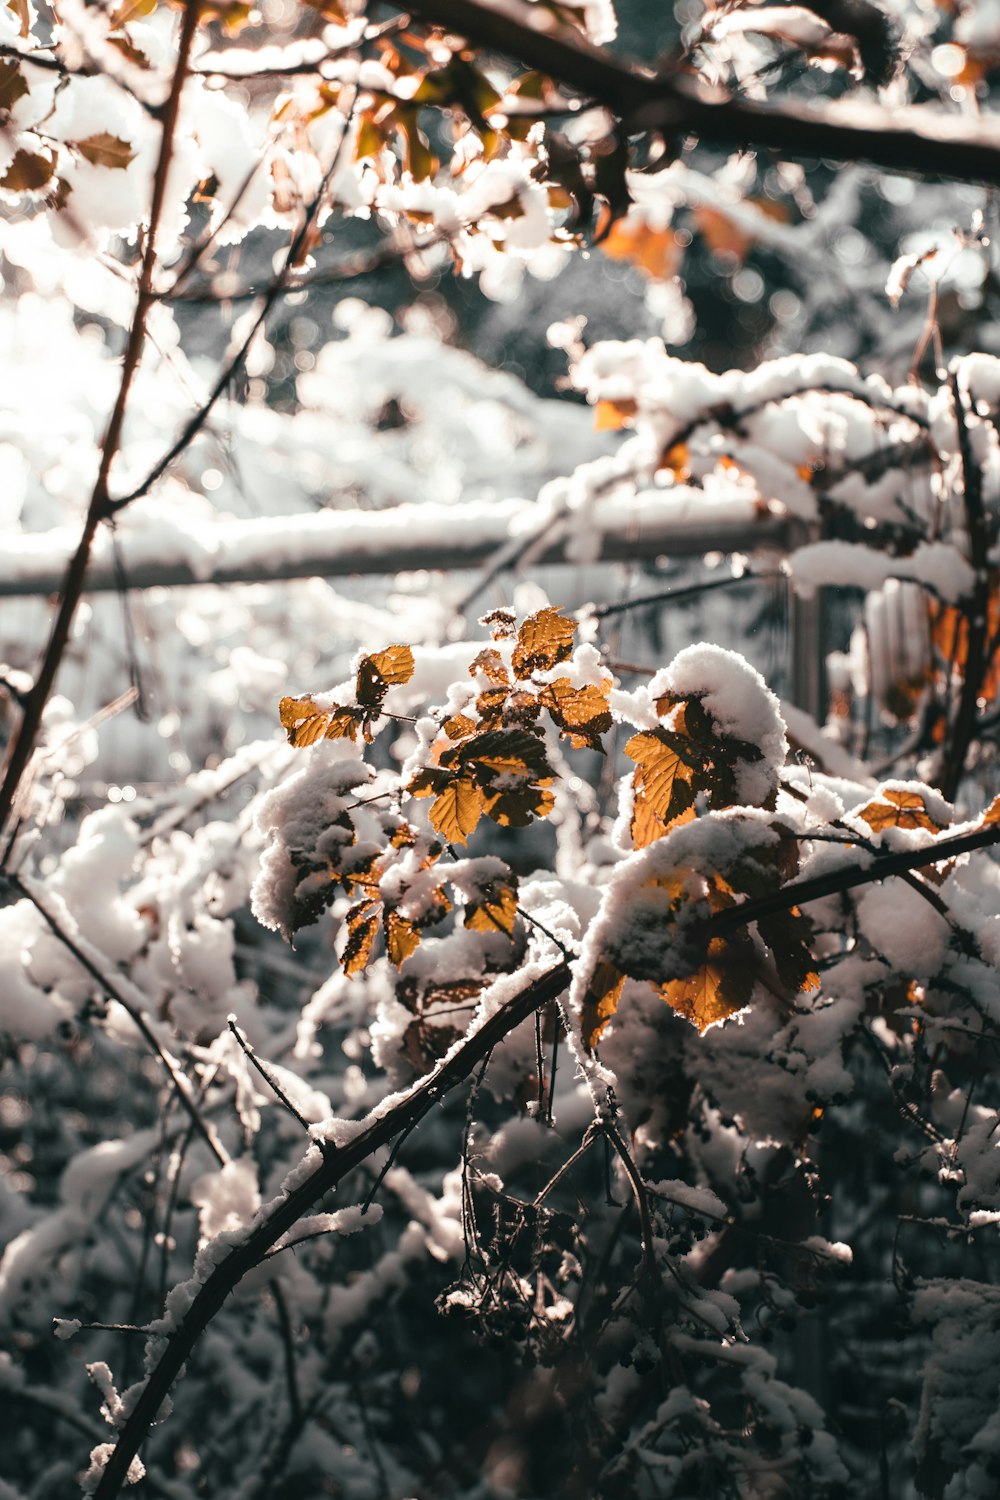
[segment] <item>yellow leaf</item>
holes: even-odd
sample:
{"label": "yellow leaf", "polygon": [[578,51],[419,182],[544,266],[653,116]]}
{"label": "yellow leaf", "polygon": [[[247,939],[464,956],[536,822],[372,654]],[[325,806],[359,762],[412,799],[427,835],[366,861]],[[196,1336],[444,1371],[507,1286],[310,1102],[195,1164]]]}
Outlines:
{"label": "yellow leaf", "polygon": [[520,627],[512,660],[515,675],[520,679],[528,677],[535,671],[548,670],[571,655],[576,623],[562,616],[558,609],[546,608],[528,617]]}
{"label": "yellow leaf", "polygon": [[296,748],[306,747],[321,739],[355,738],[364,716],[361,710],[336,706],[330,713],[319,709],[310,697],[301,698],[283,697],[279,705],[280,721],[287,731],[289,743]]}
{"label": "yellow leaf", "polygon": [[483,795],[471,779],[457,775],[443,790],[432,805],[430,811],[430,821],[437,832],[449,842],[465,844],[479,822],[483,812]]}
{"label": "yellow leaf", "polygon": [[608,1022],[617,1010],[626,976],[613,964],[602,959],[596,966],[590,978],[581,1009],[581,1024],[584,1043],[588,1050],[592,1051]]}
{"label": "yellow leaf", "polygon": [[675,443],[664,454],[657,467],[657,473],[670,473],[678,484],[686,483],[691,476],[689,461],[690,456],[688,446],[683,443]]}
{"label": "yellow leaf", "polygon": [[599,400],[595,407],[595,431],[617,430],[631,425],[638,409],[637,402],[629,397],[621,400]]}
{"label": "yellow leaf", "polygon": [[981,825],[986,826],[995,825],[1000,823],[1000,796],[996,796],[991,803],[988,809],[985,811],[980,820]]}
{"label": "yellow leaf", "polygon": [[390,962],[397,968],[416,950],[420,942],[420,933],[414,924],[394,911],[390,911],[386,918],[386,947]]}
{"label": "yellow leaf", "polygon": [[635,848],[645,847],[659,837],[683,814],[689,811],[693,802],[692,770],[674,748],[662,738],[659,731],[645,731],[632,736],[625,746],[625,753],[638,764],[634,777],[634,805],[632,836]]}
{"label": "yellow leaf", "polygon": [[123,0],[122,4],[114,11],[111,21],[112,28],[116,29],[136,19],[147,17],[155,11],[157,4],[157,0]]}
{"label": "yellow leaf", "polygon": [[94,165],[115,169],[125,169],[135,158],[136,154],[129,143],[108,132],[102,132],[73,143],[87,161]]}
{"label": "yellow leaf", "polygon": [[364,899],[348,910],[345,919],[348,935],[341,957],[341,964],[346,977],[353,977],[367,966],[379,927],[381,908],[379,903]]}
{"label": "yellow leaf", "polygon": [[935,833],[941,831],[941,826],[932,819],[926,809],[923,797],[919,792],[899,791],[882,789],[877,800],[866,805],[858,814],[875,833],[890,827],[897,827],[910,830],[920,828]]}
{"label": "yellow leaf", "polygon": [[487,887],[479,893],[480,899],[469,903],[464,910],[464,925],[471,930],[488,932],[499,930],[508,936],[512,936],[517,915],[517,890],[511,885],[497,882]]}

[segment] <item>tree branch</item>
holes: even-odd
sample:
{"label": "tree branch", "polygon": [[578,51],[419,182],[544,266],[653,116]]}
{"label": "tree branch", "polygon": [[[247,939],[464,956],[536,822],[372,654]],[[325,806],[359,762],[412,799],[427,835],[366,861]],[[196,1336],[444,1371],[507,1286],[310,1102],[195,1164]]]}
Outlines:
{"label": "tree branch", "polygon": [[655,129],[669,136],[697,135],[703,142],[728,147],[767,148],[794,160],[823,158],[865,163],[891,171],[950,180],[995,184],[1000,182],[1000,129],[993,120],[968,120],[924,105],[890,110],[856,99],[812,104],[788,100],[773,106],[737,100],[679,74],[659,75],[598,48],[567,27],[546,25],[548,13],[520,0],[413,0],[405,9],[426,24],[440,26],[545,73],[604,105],[622,120],[629,134]]}
{"label": "tree branch", "polygon": [[128,397],[144,349],[147,315],[156,298],[153,285],[157,248],[157,235],[164,204],[176,124],[200,10],[200,0],[186,0],[175,69],[163,115],[163,125],[134,316],[129,332],[118,393],[102,446],[98,473],[80,540],[63,579],[60,605],[41,667],[29,695],[17,732],[13,738],[0,793],[0,830],[6,824],[39,732],[44,711],[69,639],[73,620],[84,589],[86,572],[97,529],[108,513],[108,487],[111,467],[120,445]]}

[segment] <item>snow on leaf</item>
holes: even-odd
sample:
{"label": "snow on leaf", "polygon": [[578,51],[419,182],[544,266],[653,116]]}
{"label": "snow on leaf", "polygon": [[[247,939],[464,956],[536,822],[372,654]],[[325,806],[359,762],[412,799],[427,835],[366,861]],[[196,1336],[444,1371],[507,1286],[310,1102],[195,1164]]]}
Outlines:
{"label": "snow on leaf", "polygon": [[369,961],[380,923],[381,904],[365,899],[350,908],[346,915],[347,940],[341,956],[341,965],[346,976],[352,977],[364,970]]}
{"label": "snow on leaf", "polygon": [[520,679],[528,678],[535,671],[548,670],[571,655],[576,623],[566,618],[556,608],[546,608],[528,617],[520,627],[512,660],[514,673]]}
{"label": "snow on leaf", "polygon": [[289,743],[296,748],[308,747],[320,739],[355,738],[358,728],[362,726],[364,719],[363,711],[354,708],[337,706],[329,712],[320,709],[310,697],[298,699],[283,696],[279,705],[279,714],[282,725],[286,728]]}
{"label": "snow on leaf", "polygon": [[589,683],[577,689],[567,676],[545,685],[538,696],[538,701],[548,710],[562,737],[568,738],[575,748],[588,747],[602,751],[601,737],[611,729],[613,721],[608,706],[610,679],[601,686]]}
{"label": "snow on leaf", "polygon": [[582,1003],[581,1022],[584,1043],[588,1050],[593,1050],[609,1020],[613,1017],[617,1010],[626,976],[613,963],[602,959],[594,968]]}
{"label": "snow on leaf", "polygon": [[17,18],[19,22],[19,35],[22,40],[29,36],[31,25],[31,15],[28,0],[7,0],[7,7]]}
{"label": "snow on leaf", "polygon": [[135,158],[136,154],[129,142],[105,131],[73,143],[85,159],[93,165],[114,169],[126,169]]}
{"label": "snow on leaf", "polygon": [[430,810],[430,820],[433,827],[449,842],[465,844],[477,826],[484,811],[482,792],[469,775],[454,776],[437,798]]}
{"label": "snow on leaf", "polygon": [[443,722],[442,727],[446,735],[453,740],[463,739],[474,733],[479,726],[475,720],[464,714],[459,713],[451,716]]}
{"label": "snow on leaf", "polygon": [[397,968],[416,950],[420,942],[420,934],[416,925],[393,910],[386,915],[385,928],[387,954],[391,963]]}
{"label": "snow on leaf", "polygon": [[941,831],[941,826],[928,814],[922,793],[884,788],[876,799],[861,809],[857,815],[866,822],[874,832],[880,832],[887,828],[894,827],[911,830],[920,828],[936,834]]}
{"label": "snow on leaf", "polygon": [[[494,648],[483,648],[469,665],[469,675],[474,677],[478,672],[482,672],[490,683],[497,686],[510,684],[510,678],[501,653]],[[487,621],[491,617],[484,617]]]}

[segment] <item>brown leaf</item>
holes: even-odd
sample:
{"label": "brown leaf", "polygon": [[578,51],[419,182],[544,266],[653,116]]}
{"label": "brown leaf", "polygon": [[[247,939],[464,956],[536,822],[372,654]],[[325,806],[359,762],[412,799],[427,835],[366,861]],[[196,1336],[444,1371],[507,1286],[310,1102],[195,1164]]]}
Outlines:
{"label": "brown leaf", "polygon": [[0,111],[5,113],[10,111],[20,98],[24,97],[28,92],[28,86],[16,63],[7,61],[0,61]]}
{"label": "brown leaf", "polygon": [[981,826],[991,826],[1000,823],[1000,796],[996,796],[993,800],[988,808],[981,816],[980,820]]}
{"label": "brown leaf", "polygon": [[382,907],[380,903],[365,899],[349,909],[345,918],[348,936],[341,957],[341,965],[346,976],[352,978],[367,966],[379,927]]}
{"label": "brown leaf", "polygon": [[910,830],[920,828],[936,834],[942,827],[932,819],[926,809],[923,797],[919,792],[901,791],[882,789],[877,799],[866,805],[857,815],[865,821],[875,833],[890,827],[897,827]]}
{"label": "brown leaf", "polygon": [[430,820],[433,827],[447,842],[465,844],[477,826],[484,811],[483,796],[475,782],[469,776],[455,776],[439,795],[430,810]]}
{"label": "brown leaf", "polygon": [[380,709],[389,687],[404,684],[413,676],[414,660],[412,649],[407,645],[393,645],[379,652],[362,657],[357,671],[356,692],[358,703],[368,709]]}
{"label": "brown leaf", "polygon": [[7,7],[19,20],[19,35],[21,39],[27,38],[30,32],[31,20],[28,0],[7,0]]}
{"label": "brown leaf", "polygon": [[813,960],[809,945],[813,932],[812,924],[796,906],[757,920],[757,928],[763,940],[771,950],[777,972],[782,983],[791,994],[812,991],[820,986],[820,978],[813,966]]}
{"label": "brown leaf", "polygon": [[337,706],[329,712],[320,709],[311,698],[282,697],[279,706],[280,720],[288,735],[288,742],[296,748],[306,747],[321,739],[355,738],[364,717],[362,710]]}
{"label": "brown leaf", "polygon": [[55,171],[55,157],[29,151],[22,148],[17,151],[0,182],[0,188],[13,192],[39,191],[51,181]]}
{"label": "brown leaf", "polygon": [[562,616],[558,609],[546,608],[528,617],[520,627],[512,661],[514,672],[519,679],[527,678],[535,671],[548,670],[571,655],[577,623]]}
{"label": "brown leaf", "polygon": [[544,788],[530,785],[521,790],[512,789],[485,795],[484,805],[486,813],[492,821],[503,827],[526,827],[534,818],[547,817],[552,810],[555,802],[554,795]]}
{"label": "brown leaf", "polygon": [[125,169],[135,158],[136,153],[129,143],[108,132],[102,132],[73,143],[86,160],[94,165],[114,169]]}
{"label": "brown leaf", "polygon": [[594,968],[582,1003],[581,1014],[581,1024],[584,1043],[588,1050],[592,1051],[605,1027],[617,1010],[626,976],[613,964],[602,959]]}

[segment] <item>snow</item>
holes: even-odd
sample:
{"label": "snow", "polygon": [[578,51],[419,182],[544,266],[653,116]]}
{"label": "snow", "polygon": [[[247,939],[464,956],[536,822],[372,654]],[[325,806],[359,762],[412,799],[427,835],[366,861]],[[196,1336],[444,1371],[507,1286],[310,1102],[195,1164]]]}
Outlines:
{"label": "snow", "polygon": [[889,579],[915,579],[946,602],[955,603],[971,594],[975,584],[975,574],[970,564],[952,544],[943,542],[921,542],[909,557],[895,557],[862,544],[839,541],[819,541],[796,549],[789,558],[788,567],[796,588],[805,594],[818,586],[845,586],[869,590],[876,590]]}

